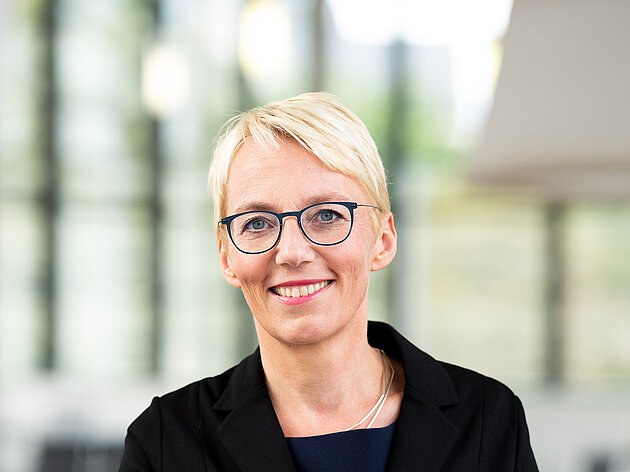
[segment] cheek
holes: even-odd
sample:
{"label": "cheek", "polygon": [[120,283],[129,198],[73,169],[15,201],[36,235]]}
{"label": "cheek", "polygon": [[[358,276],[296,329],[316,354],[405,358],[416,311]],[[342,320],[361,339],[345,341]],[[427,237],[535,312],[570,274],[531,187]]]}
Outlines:
{"label": "cheek", "polygon": [[260,298],[261,294],[264,290],[264,282],[267,275],[267,269],[269,266],[269,261],[265,260],[259,256],[247,256],[240,253],[231,255],[234,257],[232,266],[235,274],[241,284],[241,288],[247,300],[256,300]]}
{"label": "cheek", "polygon": [[356,239],[352,240],[351,243],[356,252],[353,257],[356,259],[360,259],[364,265],[364,269],[369,273],[376,250],[376,244],[377,236],[373,226],[371,225],[369,221],[363,221],[357,225],[355,222],[355,227],[353,233],[356,231]]}
{"label": "cheek", "polygon": [[343,276],[342,279],[345,279],[345,283],[355,287],[366,284],[371,272],[370,270],[372,257],[371,256],[372,250],[367,241],[361,240],[349,241],[343,251],[339,251],[335,256],[334,261],[330,261],[338,274]]}
{"label": "cheek", "polygon": [[265,307],[268,302],[266,296],[267,295],[261,278],[255,276],[255,274],[247,272],[247,273],[240,274],[241,290],[248,306],[252,314],[256,316],[266,311]]}
{"label": "cheek", "polygon": [[243,294],[248,306],[251,313],[256,317],[260,316],[260,314],[269,311],[265,308],[268,303],[263,289],[259,286],[255,286],[244,286],[242,290]]}
{"label": "cheek", "polygon": [[253,264],[249,262],[235,264],[235,273],[243,286],[244,287],[256,286],[262,284],[266,272],[262,264]]}

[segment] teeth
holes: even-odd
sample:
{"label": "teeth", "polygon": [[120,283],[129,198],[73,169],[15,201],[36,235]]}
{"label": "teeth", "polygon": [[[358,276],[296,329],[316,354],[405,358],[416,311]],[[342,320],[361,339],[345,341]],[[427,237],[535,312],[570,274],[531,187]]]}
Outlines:
{"label": "teeth", "polygon": [[306,296],[311,294],[320,290],[329,284],[329,281],[325,281],[314,284],[311,284],[302,286],[284,287],[274,287],[272,290],[277,294],[284,297],[294,298]]}

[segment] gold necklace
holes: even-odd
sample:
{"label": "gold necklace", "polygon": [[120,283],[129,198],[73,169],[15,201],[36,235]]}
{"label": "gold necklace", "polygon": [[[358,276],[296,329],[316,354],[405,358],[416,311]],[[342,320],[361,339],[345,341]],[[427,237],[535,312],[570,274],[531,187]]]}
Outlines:
{"label": "gold necklace", "polygon": [[[379,349],[381,356],[383,372],[382,374],[383,386],[382,394],[374,405],[361,420],[349,428],[342,430],[342,432],[349,431],[356,429],[372,417],[370,421],[366,427],[366,429],[370,429],[381,412],[386,402],[394,380],[395,372],[391,363],[384,351]],[[392,374],[387,382],[386,375],[387,365]]]}

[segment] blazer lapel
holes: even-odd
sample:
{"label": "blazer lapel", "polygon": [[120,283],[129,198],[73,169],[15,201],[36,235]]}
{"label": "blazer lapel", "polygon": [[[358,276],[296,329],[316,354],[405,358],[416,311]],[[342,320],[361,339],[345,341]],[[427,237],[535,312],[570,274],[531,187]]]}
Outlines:
{"label": "blazer lapel", "polygon": [[283,433],[267,391],[259,351],[247,358],[236,368],[223,394],[212,407],[216,410],[227,412],[227,415],[217,431],[219,439],[241,471],[250,472],[265,470],[281,472],[295,472],[293,462]]}
{"label": "blazer lapel", "polygon": [[239,467],[244,472],[265,470],[283,472],[295,472],[293,462],[283,434],[265,388],[259,388],[248,400],[237,407],[228,415],[218,431],[219,437],[223,444]]}
{"label": "blazer lapel", "polygon": [[458,436],[458,430],[436,406],[427,401],[413,389],[408,387],[405,392],[387,467],[387,471],[410,471],[437,472],[441,469]]}

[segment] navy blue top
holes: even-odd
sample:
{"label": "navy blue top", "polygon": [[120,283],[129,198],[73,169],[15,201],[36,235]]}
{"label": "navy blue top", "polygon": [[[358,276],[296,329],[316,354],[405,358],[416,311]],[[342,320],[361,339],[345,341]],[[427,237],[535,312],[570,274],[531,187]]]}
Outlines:
{"label": "navy blue top", "polygon": [[304,472],[384,472],[386,467],[396,423],[383,428],[361,429],[309,437],[290,437],[286,438],[297,472]]}

